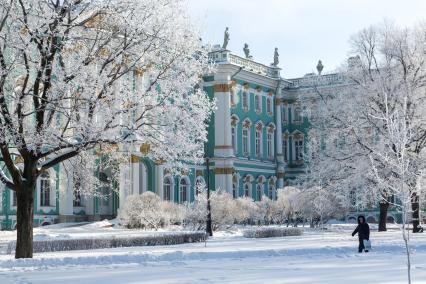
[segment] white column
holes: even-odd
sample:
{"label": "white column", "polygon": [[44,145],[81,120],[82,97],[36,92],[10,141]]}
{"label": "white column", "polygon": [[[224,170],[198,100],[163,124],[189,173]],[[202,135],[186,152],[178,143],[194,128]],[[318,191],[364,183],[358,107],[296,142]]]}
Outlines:
{"label": "white column", "polygon": [[130,161],[125,161],[125,162],[119,164],[120,175],[119,188],[119,208],[123,208],[127,197],[131,194],[130,189],[131,182],[130,177]]}
{"label": "white column", "polygon": [[216,73],[215,78],[214,93],[217,105],[217,109],[214,116],[215,130],[215,141],[214,156],[215,168],[214,172],[216,188],[220,188],[228,192],[232,193],[232,183],[233,161],[234,154],[232,145],[231,126],[231,113],[230,94],[231,84],[230,75],[227,73]]}
{"label": "white column", "polygon": [[276,120],[276,141],[275,146],[276,144],[277,162],[277,188],[282,188],[284,185],[284,159],[282,149],[282,122],[281,111],[282,103],[281,98],[282,100],[282,95],[281,84],[278,85],[276,96],[276,116],[275,114]]}
{"label": "white column", "polygon": [[129,194],[136,195],[142,193],[142,188],[141,190],[139,182],[140,178],[140,164],[139,157],[132,155],[131,158],[131,184],[131,193]]}
{"label": "white column", "polygon": [[164,165],[156,165],[155,167],[156,183],[156,187],[155,191],[160,197],[162,201],[164,196],[163,189],[163,185],[164,169]]}
{"label": "white column", "polygon": [[214,93],[216,101],[217,107],[215,114],[214,120],[215,126],[215,150],[214,148],[215,157],[229,157],[233,156],[231,129],[230,92],[231,85],[230,76],[227,74],[216,74],[215,77]]}
{"label": "white column", "polygon": [[[59,198],[59,214],[63,216],[70,216],[74,215],[73,210],[73,189],[74,189],[72,173],[67,174],[63,166],[60,166],[60,175]],[[64,220],[65,222],[67,219],[67,217],[65,217]]]}

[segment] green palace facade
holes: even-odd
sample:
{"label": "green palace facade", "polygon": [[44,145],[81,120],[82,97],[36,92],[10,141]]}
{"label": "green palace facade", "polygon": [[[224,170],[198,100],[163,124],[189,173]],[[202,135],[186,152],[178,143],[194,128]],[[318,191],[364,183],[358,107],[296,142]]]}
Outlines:
{"label": "green palace facade", "polygon": [[[303,115],[302,108],[298,101],[300,97],[309,97],[318,89],[325,93],[338,91],[345,81],[339,74],[321,74],[322,64],[317,65],[318,74],[310,73],[301,78],[285,79],[280,76],[277,51],[275,55],[274,64],[266,65],[255,61],[249,54],[248,45],[244,50],[246,57],[239,56],[219,46],[215,46],[209,56],[216,65],[214,73],[205,75],[202,84],[206,93],[217,101],[217,109],[210,122],[205,156],[209,158],[209,184],[212,189],[220,188],[227,191],[235,197],[247,196],[259,201],[263,195],[275,200],[277,188],[290,184],[304,169],[303,159],[309,122]],[[127,196],[148,191],[155,192],[163,199],[181,203],[194,201],[196,184],[206,182],[206,165],[191,165],[186,172],[173,177],[167,170],[167,164],[156,163],[144,157],[144,145],[135,143],[130,150],[132,154],[130,161],[120,164],[120,176],[119,181],[99,190],[105,193],[111,192],[111,197],[107,199],[78,196],[74,190],[73,177],[68,175],[60,165],[40,176],[37,186],[35,202],[35,226],[60,222],[95,220],[115,217]],[[0,213],[1,229],[13,229],[16,224],[16,199],[11,191],[1,188]],[[370,210],[366,212],[360,209],[347,216],[350,220],[360,213],[365,213],[369,222],[378,220],[378,212]],[[99,172],[99,179],[108,176],[109,172]],[[390,221],[395,216],[389,212]],[[114,188],[118,188],[118,194],[115,193]]]}

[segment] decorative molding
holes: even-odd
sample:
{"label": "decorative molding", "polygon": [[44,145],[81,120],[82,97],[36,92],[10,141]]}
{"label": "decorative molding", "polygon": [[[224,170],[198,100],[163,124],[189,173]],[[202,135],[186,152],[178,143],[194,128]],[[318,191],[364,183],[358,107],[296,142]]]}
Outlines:
{"label": "decorative molding", "polygon": [[231,149],[233,148],[232,145],[218,145],[213,147],[215,148],[213,149]]}
{"label": "decorative molding", "polygon": [[149,153],[150,149],[150,144],[146,143],[143,143],[140,147],[140,152],[145,155],[147,155]]}
{"label": "decorative molding", "polygon": [[167,162],[163,159],[158,159],[156,160],[155,161],[155,165],[162,165],[166,163]]}
{"label": "decorative molding", "polygon": [[232,174],[234,173],[234,169],[232,168],[215,168],[214,173],[217,174]]}
{"label": "decorative molding", "polygon": [[285,174],[284,172],[278,172],[277,175],[278,180],[279,179],[284,178]]}
{"label": "decorative molding", "polygon": [[200,177],[199,176],[203,177],[203,171],[201,170],[196,170],[196,177]]}
{"label": "decorative molding", "polygon": [[214,86],[214,90],[215,94],[217,92],[229,92],[230,90],[230,85],[228,84],[217,84],[215,85]]}
{"label": "decorative molding", "polygon": [[140,157],[139,157],[135,155],[131,155],[130,160],[131,163],[139,163],[140,161]]}

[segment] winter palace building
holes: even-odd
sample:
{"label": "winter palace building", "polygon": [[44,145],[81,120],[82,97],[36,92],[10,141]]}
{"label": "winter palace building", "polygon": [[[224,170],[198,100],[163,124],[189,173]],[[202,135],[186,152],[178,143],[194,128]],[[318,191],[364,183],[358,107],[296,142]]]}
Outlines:
{"label": "winter palace building", "polygon": [[[247,195],[257,201],[265,195],[272,199],[276,197],[276,189],[288,184],[303,171],[303,158],[307,129],[309,125],[307,118],[302,115],[302,110],[297,98],[312,95],[318,88],[325,92],[336,90],[344,81],[339,74],[321,74],[322,66],[317,66],[319,74],[308,74],[301,78],[291,79],[282,78],[277,64],[265,65],[254,60],[248,54],[248,47],[244,58],[217,46],[210,54],[210,59],[217,64],[214,74],[204,76],[203,87],[207,94],[217,100],[217,109],[210,123],[205,154],[209,161],[209,184],[212,189],[222,188],[230,193],[235,197]],[[39,177],[35,201],[35,226],[58,222],[92,220],[103,218],[114,217],[128,195],[141,193],[145,191],[153,191],[164,199],[182,203],[194,201],[195,185],[199,182],[206,182],[206,165],[191,166],[188,171],[178,176],[171,176],[163,165],[144,158],[144,145],[137,145],[128,163],[120,164],[120,182],[99,190],[112,193],[110,199],[88,198],[82,197],[71,190],[60,190],[66,188],[74,188],[74,181],[59,166]],[[16,221],[16,199],[10,190],[2,190],[0,204],[0,223],[2,229],[14,228]],[[100,173],[98,178],[104,178],[109,173]],[[112,191],[112,187],[119,187],[118,194]],[[370,215],[371,218],[376,218],[376,214]]]}

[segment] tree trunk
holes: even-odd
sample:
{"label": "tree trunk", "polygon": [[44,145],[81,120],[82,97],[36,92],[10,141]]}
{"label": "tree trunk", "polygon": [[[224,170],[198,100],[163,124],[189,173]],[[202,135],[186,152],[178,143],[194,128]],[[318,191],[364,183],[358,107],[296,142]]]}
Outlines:
{"label": "tree trunk", "polygon": [[16,193],[17,195],[17,240],[16,245],[15,258],[33,258],[33,227],[34,205],[34,186],[23,185]]}
{"label": "tree trunk", "polygon": [[387,219],[387,214],[389,206],[389,202],[385,201],[381,201],[379,204],[380,209],[379,222],[378,231],[387,231],[386,225]]}
{"label": "tree trunk", "polygon": [[414,192],[411,201],[412,217],[413,233],[415,233],[419,232],[419,227],[420,223],[419,216],[419,201],[417,196]]}

